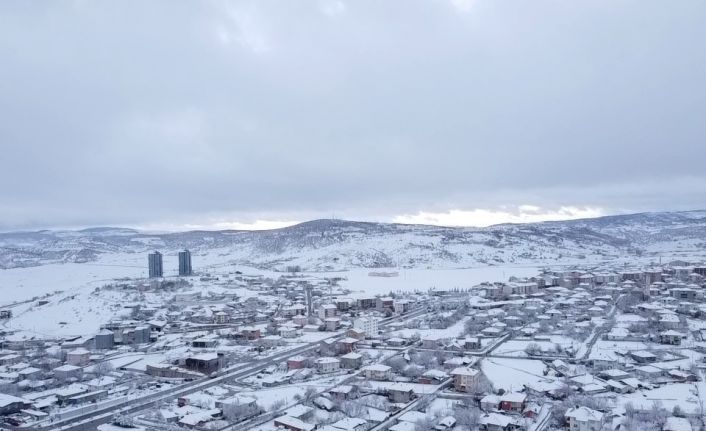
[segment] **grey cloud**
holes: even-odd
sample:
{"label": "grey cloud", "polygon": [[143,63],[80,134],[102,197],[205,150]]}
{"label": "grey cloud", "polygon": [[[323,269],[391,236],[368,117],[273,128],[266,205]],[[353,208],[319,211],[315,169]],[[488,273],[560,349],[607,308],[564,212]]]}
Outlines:
{"label": "grey cloud", "polygon": [[3,2],[0,6],[0,139],[2,150],[0,228],[61,225],[146,224],[167,220],[198,223],[211,217],[297,219],[335,214],[349,218],[390,219],[398,214],[530,204],[556,208],[564,205],[601,207],[613,211],[705,207],[706,172],[703,168],[706,102],[704,2],[610,1],[557,3],[548,1],[513,3],[480,0],[461,8],[444,1],[268,2]]}

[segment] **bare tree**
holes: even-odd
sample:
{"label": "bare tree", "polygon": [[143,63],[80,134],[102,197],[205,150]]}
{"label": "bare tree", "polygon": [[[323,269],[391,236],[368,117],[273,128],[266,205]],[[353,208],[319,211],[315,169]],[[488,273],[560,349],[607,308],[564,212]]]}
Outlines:
{"label": "bare tree", "polygon": [[102,377],[107,375],[114,371],[114,367],[112,363],[108,361],[104,361],[98,363],[94,365],[93,370],[94,374],[98,376],[98,377]]}

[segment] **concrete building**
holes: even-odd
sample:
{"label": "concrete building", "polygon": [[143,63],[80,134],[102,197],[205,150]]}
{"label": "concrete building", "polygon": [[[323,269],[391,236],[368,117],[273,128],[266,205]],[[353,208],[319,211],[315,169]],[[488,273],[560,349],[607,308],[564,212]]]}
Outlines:
{"label": "concrete building", "polygon": [[156,250],[155,252],[148,255],[148,262],[149,278],[156,278],[163,277],[163,265],[162,254]]}
{"label": "concrete building", "polygon": [[316,360],[316,364],[317,370],[321,373],[330,373],[338,371],[340,368],[340,360],[332,357],[323,357]]}
{"label": "concrete building", "polygon": [[455,390],[461,392],[468,392],[472,390],[475,386],[478,381],[480,375],[480,371],[469,367],[458,367],[451,371],[450,374],[452,377]]}
{"label": "concrete building", "polygon": [[372,337],[376,337],[378,334],[378,318],[372,317],[362,317],[354,320],[353,327],[357,329],[362,330],[368,338]]}
{"label": "concrete building", "polygon": [[179,276],[192,276],[192,270],[191,255],[189,250],[185,250],[178,253],[179,271]]}
{"label": "concrete building", "polygon": [[187,357],[185,361],[185,365],[187,369],[206,374],[218,371],[223,365],[224,359],[222,355],[215,353],[203,353]]}
{"label": "concrete building", "polygon": [[107,329],[103,329],[94,337],[95,343],[95,348],[99,350],[105,350],[112,349],[114,345],[114,333]]}
{"label": "concrete building", "polygon": [[78,348],[67,353],[67,364],[77,366],[82,366],[88,364],[90,359],[90,352],[84,348]]}

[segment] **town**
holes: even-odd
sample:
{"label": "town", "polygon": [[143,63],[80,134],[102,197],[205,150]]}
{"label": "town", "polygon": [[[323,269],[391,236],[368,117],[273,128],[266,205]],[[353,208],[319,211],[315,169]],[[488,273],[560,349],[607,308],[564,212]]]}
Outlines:
{"label": "town", "polygon": [[[116,314],[88,333],[67,337],[18,336],[10,324],[23,307],[40,307],[51,298],[3,308],[0,313],[3,324],[0,340],[0,427],[7,429],[60,430],[174,430],[339,431],[564,430],[577,431],[622,430],[696,431],[704,428],[706,333],[706,264],[679,260],[646,264],[607,264],[557,269],[539,268],[536,275],[456,287],[371,294],[345,287],[346,274],[321,276],[293,266],[273,277],[228,266],[204,271],[193,265],[189,250],[178,252],[178,275],[164,277],[162,253],[149,253],[146,278],[121,278],[101,285],[90,295],[117,299],[111,304]],[[369,272],[369,279],[401,277],[397,270]]]}

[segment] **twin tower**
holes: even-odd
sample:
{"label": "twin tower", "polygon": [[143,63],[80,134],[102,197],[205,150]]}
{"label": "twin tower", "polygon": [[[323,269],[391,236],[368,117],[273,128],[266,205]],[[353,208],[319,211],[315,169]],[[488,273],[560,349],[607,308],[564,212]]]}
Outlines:
{"label": "twin tower", "polygon": [[[163,277],[163,261],[162,254],[156,250],[155,252],[148,255],[148,262],[149,278],[158,278]],[[191,255],[189,250],[185,250],[178,253],[179,265],[179,276],[188,276],[192,275]]]}

